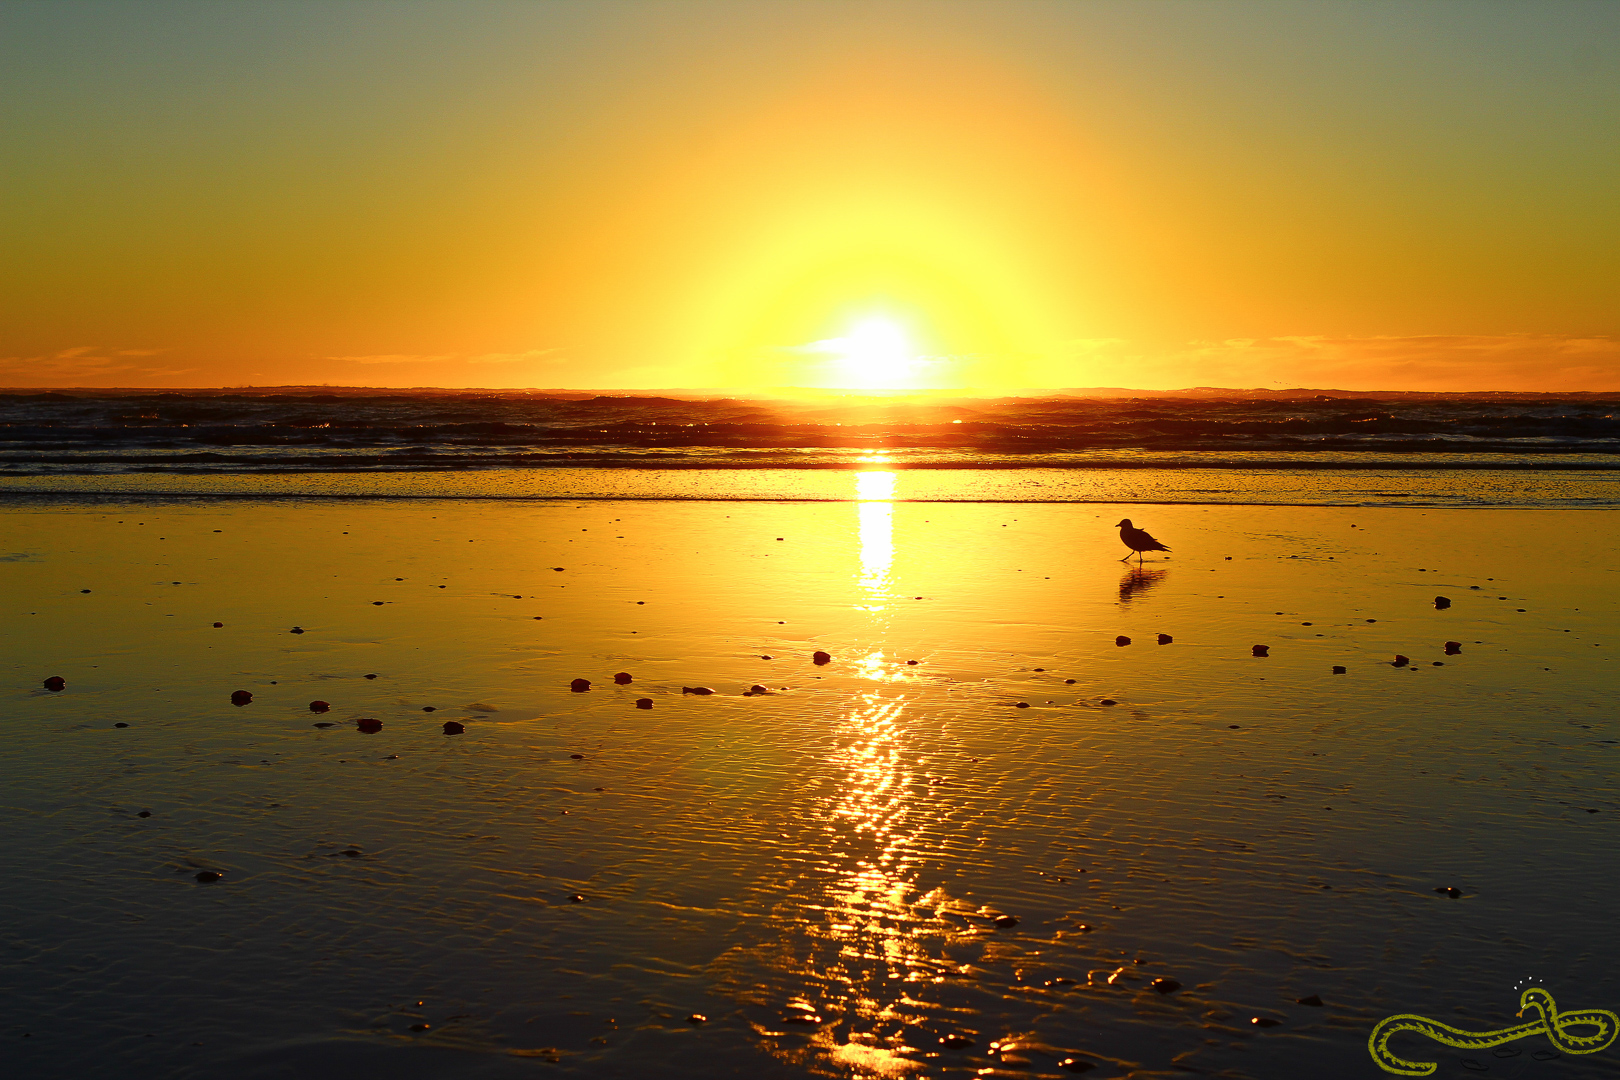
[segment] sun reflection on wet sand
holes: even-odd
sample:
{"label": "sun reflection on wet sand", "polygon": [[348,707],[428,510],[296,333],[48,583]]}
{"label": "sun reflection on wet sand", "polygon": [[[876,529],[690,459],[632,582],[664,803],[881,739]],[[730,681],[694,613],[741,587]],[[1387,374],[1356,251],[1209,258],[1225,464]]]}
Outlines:
{"label": "sun reflection on wet sand", "polygon": [[894,558],[893,527],[895,474],[891,472],[863,472],[856,475],[857,508],[859,516],[859,547],[860,569],[858,582],[866,601],[866,609],[875,612],[883,611],[891,595],[891,576]]}

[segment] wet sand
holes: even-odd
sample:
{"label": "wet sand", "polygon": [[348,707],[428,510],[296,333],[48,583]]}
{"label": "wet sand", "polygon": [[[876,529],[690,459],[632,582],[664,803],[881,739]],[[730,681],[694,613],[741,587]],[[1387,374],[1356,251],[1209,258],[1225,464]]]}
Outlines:
{"label": "wet sand", "polygon": [[[1096,1065],[1086,1076],[1373,1077],[1365,1040],[1380,1017],[1409,1011],[1480,1031],[1514,1024],[1519,984],[1538,978],[1566,1009],[1619,1008],[1614,679],[1620,539],[1606,511],[888,503],[873,485],[867,503],[63,503],[5,508],[5,598],[5,1053],[27,1077],[1064,1076],[1068,1058]],[[1406,1037],[1395,1048],[1457,1075],[1613,1077],[1620,1051],[1544,1060],[1539,1036],[1506,1058]],[[1111,526],[1126,515],[1175,549],[1131,570]]]}

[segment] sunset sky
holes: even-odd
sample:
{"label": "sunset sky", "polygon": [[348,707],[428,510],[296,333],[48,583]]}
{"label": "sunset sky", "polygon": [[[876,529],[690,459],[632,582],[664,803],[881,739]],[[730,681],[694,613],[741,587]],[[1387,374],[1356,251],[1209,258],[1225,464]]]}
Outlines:
{"label": "sunset sky", "polygon": [[861,2],[770,0],[727,2],[10,2],[0,7],[0,386],[338,385],[629,388],[832,386],[942,388],[1298,386],[1410,390],[1620,390],[1620,3],[1516,2]]}

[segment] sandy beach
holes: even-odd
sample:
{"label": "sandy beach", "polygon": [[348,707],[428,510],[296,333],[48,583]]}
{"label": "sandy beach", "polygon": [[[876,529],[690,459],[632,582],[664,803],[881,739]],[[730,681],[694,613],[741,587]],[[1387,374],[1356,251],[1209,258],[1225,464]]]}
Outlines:
{"label": "sandy beach", "polygon": [[[867,502],[15,502],[4,511],[9,752],[5,757],[8,1053],[36,1077],[531,1076],[1062,1076],[1088,1063],[1094,1076],[1366,1077],[1368,1031],[1384,1015],[1412,1011],[1480,1031],[1512,1024],[1519,982],[1541,979],[1565,1010],[1614,1006],[1615,821],[1616,536],[1608,511],[891,503],[868,481]],[[1613,1076],[1605,1057],[1502,1058],[1410,1038],[1397,1046],[1458,1075],[1471,1059],[1495,1076]],[[1174,550],[1128,566],[1112,525],[1127,515]]]}

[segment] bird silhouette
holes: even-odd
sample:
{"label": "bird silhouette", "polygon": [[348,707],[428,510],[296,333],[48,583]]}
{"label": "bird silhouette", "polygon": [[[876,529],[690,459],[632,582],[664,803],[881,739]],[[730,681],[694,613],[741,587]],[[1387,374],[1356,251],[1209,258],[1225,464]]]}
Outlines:
{"label": "bird silhouette", "polygon": [[1171,551],[1168,547],[1158,541],[1145,531],[1134,527],[1129,519],[1124,519],[1116,525],[1120,530],[1120,539],[1131,550],[1121,561],[1127,561],[1134,553],[1140,563],[1143,551]]}

